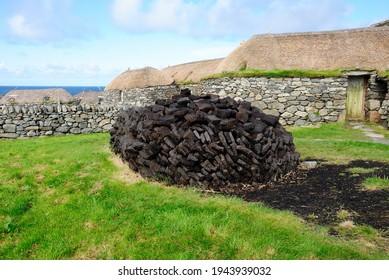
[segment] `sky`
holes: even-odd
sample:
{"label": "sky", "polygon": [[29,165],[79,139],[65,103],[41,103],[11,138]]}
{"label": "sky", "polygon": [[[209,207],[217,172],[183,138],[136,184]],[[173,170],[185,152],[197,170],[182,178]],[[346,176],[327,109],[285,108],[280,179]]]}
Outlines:
{"label": "sky", "polygon": [[366,27],[374,23],[389,19],[389,0],[383,0],[239,0],[72,0],[1,0],[0,11],[0,86],[24,85],[59,86],[105,86],[118,75],[124,71],[149,66],[161,69],[173,65],[194,61],[224,57],[239,46],[240,42],[256,34],[319,31]]}

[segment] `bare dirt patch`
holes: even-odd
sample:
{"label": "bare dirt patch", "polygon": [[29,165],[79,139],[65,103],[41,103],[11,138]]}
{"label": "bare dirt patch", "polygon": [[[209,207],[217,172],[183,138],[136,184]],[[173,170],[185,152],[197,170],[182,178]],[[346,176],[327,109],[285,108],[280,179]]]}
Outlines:
{"label": "bare dirt patch", "polygon": [[[273,184],[263,186],[259,189],[242,192],[237,191],[236,194],[248,201],[253,202],[262,202],[273,208],[292,211],[298,215],[308,220],[312,220],[312,216],[317,223],[324,225],[333,225],[339,223],[339,213],[345,210],[352,216],[348,217],[358,224],[364,224],[387,232],[389,228],[389,189],[371,191],[364,189],[363,182],[366,178],[374,176],[384,176],[389,174],[389,165],[381,162],[356,160],[346,165],[335,165],[322,163],[318,168],[309,170],[301,170],[286,180]],[[354,172],[350,172],[350,168],[362,168],[369,171],[358,173],[357,177]]]}
{"label": "bare dirt patch", "polygon": [[143,181],[144,180],[140,174],[135,172],[134,171],[130,169],[128,165],[124,163],[120,157],[116,155],[112,155],[109,159],[118,169],[116,176],[119,180],[131,184]]}
{"label": "bare dirt patch", "polygon": [[37,181],[40,181],[44,180],[45,176],[42,174],[37,174],[35,177]]}
{"label": "bare dirt patch", "polygon": [[88,190],[88,195],[95,195],[100,194],[100,190],[104,188],[104,184],[100,182],[96,182],[93,187]]}

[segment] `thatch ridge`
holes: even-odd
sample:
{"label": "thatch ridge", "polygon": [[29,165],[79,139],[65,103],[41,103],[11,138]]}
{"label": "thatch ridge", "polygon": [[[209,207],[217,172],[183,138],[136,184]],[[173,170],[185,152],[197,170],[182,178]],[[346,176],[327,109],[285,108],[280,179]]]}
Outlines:
{"label": "thatch ridge", "polygon": [[58,102],[56,101],[65,102],[69,102],[73,101],[73,96],[69,92],[62,88],[52,88],[48,89],[44,89],[24,90],[12,90],[10,91],[0,99],[0,104],[15,103],[32,103],[53,102]]}
{"label": "thatch ridge", "polygon": [[367,28],[314,32],[270,34],[255,35],[227,56],[219,65],[216,70],[217,74],[226,71],[235,71],[245,68],[249,69],[254,68],[268,70],[277,68],[282,69],[302,69],[325,70],[343,68],[364,68],[368,67],[380,70],[385,70],[389,68],[389,27],[377,27],[373,28]]}
{"label": "thatch ridge", "polygon": [[218,65],[222,62],[224,58],[216,58],[218,59],[213,59],[191,62],[185,63],[168,67],[162,70],[165,73],[169,75],[173,78],[175,82],[180,83],[178,82],[188,81],[199,82],[201,78],[211,75],[216,73],[216,69]]}
{"label": "thatch ridge", "polygon": [[386,20],[379,22],[371,25],[370,27],[376,28],[377,27],[389,26],[389,20]]}
{"label": "thatch ridge", "polygon": [[343,29],[332,30],[322,31],[318,31],[296,32],[274,33],[259,34],[255,34],[249,39],[260,37],[282,37],[284,36],[289,37],[305,35],[316,35],[320,36],[322,35],[341,34],[364,33],[375,32],[380,29],[385,29],[388,27],[384,26],[380,26],[373,28],[369,27],[365,28]]}
{"label": "thatch ridge", "polygon": [[122,73],[109,83],[105,89],[105,91],[112,90],[123,90],[137,88],[143,88],[157,86],[171,85],[174,81],[170,76],[166,74],[162,71],[152,67],[147,67],[133,70],[128,70]]}
{"label": "thatch ridge", "polygon": [[74,99],[79,100],[80,100],[80,104],[85,104],[96,105],[100,103],[102,98],[103,98],[104,92],[102,91],[83,91],[85,92],[81,92],[74,96]]}
{"label": "thatch ridge", "polygon": [[349,29],[325,31],[270,34],[264,34],[254,35],[234,50],[226,57],[185,63],[167,67],[161,71],[150,67],[134,70],[125,71],[112,81],[104,90],[140,88],[184,82],[199,82],[203,77],[228,71],[237,71],[243,69],[256,69],[267,70],[278,69],[321,70],[329,70],[351,68],[371,68],[380,71],[389,71],[389,30],[388,21],[384,21],[367,28]]}

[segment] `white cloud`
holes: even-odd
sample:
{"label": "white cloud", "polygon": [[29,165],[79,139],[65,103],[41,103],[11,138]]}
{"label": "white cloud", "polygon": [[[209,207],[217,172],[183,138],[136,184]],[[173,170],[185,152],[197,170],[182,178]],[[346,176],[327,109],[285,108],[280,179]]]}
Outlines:
{"label": "white cloud", "polygon": [[285,32],[312,31],[336,29],[342,26],[342,22],[350,12],[350,6],[343,0],[330,0],[324,1],[308,0],[292,1],[294,2],[283,0],[273,0],[266,8],[259,20],[259,24],[269,31],[274,33]]}
{"label": "white cloud", "polygon": [[215,4],[209,11],[207,15],[210,28],[213,34],[226,35],[237,35],[244,36],[251,35],[258,29],[259,25],[260,13],[264,8],[267,1],[263,1],[243,0],[239,1],[229,0],[218,0]]}
{"label": "white cloud", "polygon": [[[0,63],[0,84],[31,85],[104,85],[120,73],[120,70],[116,69],[106,69],[99,65],[93,62],[88,63],[72,64],[53,64],[49,63],[44,65],[30,65],[6,67],[4,63]],[[4,64],[3,69],[1,66]]]}
{"label": "white cloud", "polygon": [[32,41],[35,42],[43,42],[52,41],[57,42],[64,39],[78,39],[86,34],[85,29],[87,24],[72,13],[72,0],[38,0],[34,1],[28,0],[16,0],[13,2],[14,8],[9,12],[10,16],[6,20],[8,25],[10,38],[13,40],[20,40],[26,42]]}
{"label": "white cloud", "polygon": [[80,77],[91,76],[99,74],[101,72],[101,68],[97,63],[89,62],[91,63],[73,64],[55,64],[49,63],[43,66],[33,67],[33,71],[43,75],[49,75],[52,77],[59,77],[63,76]]}
{"label": "white cloud", "polygon": [[[125,26],[131,26],[137,20],[136,15],[140,13],[138,11],[140,8],[141,0],[125,0],[127,1],[119,0],[115,0],[112,11],[114,19],[120,24],[124,25]],[[128,19],[131,18],[131,20]]]}
{"label": "white cloud", "polygon": [[338,27],[349,12],[349,8],[344,0],[329,0],[325,1],[301,0],[294,1],[278,0],[267,1],[263,0],[227,0],[205,1],[173,0],[169,1],[157,0],[148,1],[144,0],[114,0],[112,7],[112,16],[116,23],[132,32],[151,32],[168,31],[181,32],[196,36],[232,36],[242,38],[246,38],[252,34],[265,33],[270,29],[276,32],[319,30]]}
{"label": "white cloud", "polygon": [[83,72],[87,75],[95,75],[99,73],[100,73],[101,69],[100,66],[95,63],[91,63],[85,66],[83,66]]}
{"label": "white cloud", "polygon": [[19,37],[31,39],[40,38],[43,34],[43,32],[37,27],[33,25],[33,23],[28,20],[25,16],[20,14],[16,14],[10,18],[7,21],[12,33]]}
{"label": "white cloud", "polygon": [[[3,62],[1,63],[0,64],[0,69],[2,76],[1,74],[0,78],[7,78],[12,75],[18,75],[22,74],[25,70],[26,69],[18,66],[12,67],[10,67]],[[1,79],[0,82],[1,84]],[[4,82],[3,83],[4,85]]]}
{"label": "white cloud", "polygon": [[72,65],[66,64],[55,64],[49,63],[45,65],[33,67],[34,71],[42,75],[66,75],[72,72],[74,68]]}
{"label": "white cloud", "polygon": [[190,3],[186,3],[181,0],[172,0],[168,1],[162,0],[147,1],[137,0],[115,0],[112,7],[112,14],[115,21],[120,25],[131,30],[137,31],[170,30],[180,31],[185,29],[190,20],[189,16],[189,12],[194,12],[196,6]]}

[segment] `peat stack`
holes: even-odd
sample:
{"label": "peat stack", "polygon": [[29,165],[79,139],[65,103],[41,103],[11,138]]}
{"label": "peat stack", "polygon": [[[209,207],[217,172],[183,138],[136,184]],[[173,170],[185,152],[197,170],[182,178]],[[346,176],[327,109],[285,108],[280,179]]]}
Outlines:
{"label": "peat stack", "polygon": [[144,107],[134,107],[119,114],[111,132],[110,140],[113,151],[129,164],[130,168],[138,172],[145,177],[168,179],[173,183],[185,185],[191,184],[222,188],[234,184],[253,184],[273,181],[295,168],[298,163],[299,155],[295,150],[292,135],[286,131],[279,123],[277,117],[265,114],[259,109],[244,101],[236,101],[231,98],[221,98],[215,95],[195,96],[184,90],[180,95],[174,96],[170,99],[162,99],[156,100],[155,105]]}

